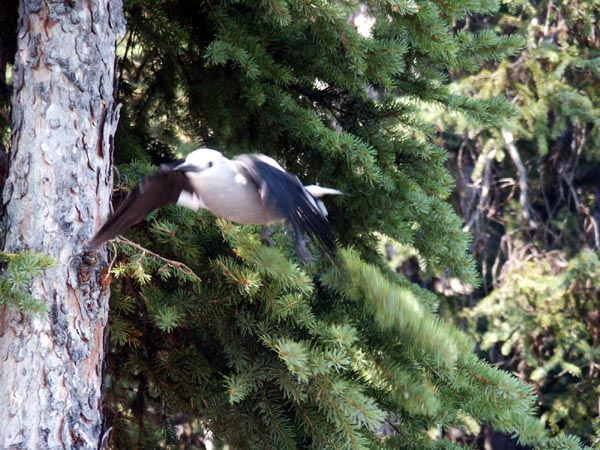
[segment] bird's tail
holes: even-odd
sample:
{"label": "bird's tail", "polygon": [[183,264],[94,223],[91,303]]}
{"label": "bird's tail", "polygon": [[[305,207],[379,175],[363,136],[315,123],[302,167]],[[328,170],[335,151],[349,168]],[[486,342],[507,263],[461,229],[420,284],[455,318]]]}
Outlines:
{"label": "bird's tail", "polygon": [[314,197],[319,199],[326,195],[342,195],[342,192],[336,189],[324,187],[316,185],[308,185],[303,187]]}

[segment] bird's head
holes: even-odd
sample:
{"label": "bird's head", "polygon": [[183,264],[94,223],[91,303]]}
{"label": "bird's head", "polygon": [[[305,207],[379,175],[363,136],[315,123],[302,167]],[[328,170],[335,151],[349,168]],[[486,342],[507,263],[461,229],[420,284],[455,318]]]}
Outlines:
{"label": "bird's head", "polygon": [[206,148],[200,148],[189,153],[183,163],[175,167],[176,170],[187,172],[201,172],[225,161],[224,156],[218,151]]}

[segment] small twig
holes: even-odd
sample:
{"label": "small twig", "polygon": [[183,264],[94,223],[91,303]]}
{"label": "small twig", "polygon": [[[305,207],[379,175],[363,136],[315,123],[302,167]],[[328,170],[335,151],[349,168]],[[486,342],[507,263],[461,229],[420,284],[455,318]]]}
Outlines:
{"label": "small twig", "polygon": [[483,215],[483,212],[487,211],[487,217],[491,217],[490,212],[491,208],[492,208],[490,199],[492,187],[491,185],[492,165],[496,152],[495,148],[486,155],[484,167],[481,176],[478,180],[474,180],[474,188],[479,190],[479,199],[477,207],[472,210],[473,211],[469,220],[465,228],[466,231],[470,231],[477,235],[481,234],[482,227],[481,223]]}
{"label": "small twig", "polygon": [[552,9],[553,11],[554,6],[552,1],[551,0],[548,4],[546,13],[546,17],[543,29],[543,37],[548,37],[549,33],[551,17]]}
{"label": "small twig", "polygon": [[215,9],[212,4],[210,0],[205,3],[208,7],[210,14],[215,21],[220,27],[223,30],[227,29],[226,28],[221,22],[218,15],[215,11]]}
{"label": "small twig", "polygon": [[114,245],[115,244],[111,242],[111,244],[113,247],[112,252],[113,256],[112,259],[109,264],[107,273],[109,273],[111,272],[115,262],[116,262],[117,257],[117,253],[116,248]]}
{"label": "small twig", "polygon": [[118,81],[120,86],[124,76],[124,69],[130,48],[132,44],[134,34],[133,31],[130,31],[127,36],[122,39],[127,39],[125,50],[122,59],[123,62],[120,67],[119,73],[119,77]]}
{"label": "small twig", "polygon": [[528,198],[527,170],[521,159],[520,155],[514,142],[514,137],[512,132],[503,128],[501,131],[502,136],[509,154],[517,170],[519,181],[519,186],[520,192],[519,199],[522,209],[522,216],[528,223],[531,228],[536,228],[537,226],[531,215],[532,208],[529,203]]}
{"label": "small twig", "polygon": [[126,238],[119,236],[113,240],[114,242],[123,243],[141,251],[143,254],[147,254],[162,261],[169,266],[174,267],[201,282],[200,277],[190,268],[185,264],[181,262],[165,258],[154,252]]}

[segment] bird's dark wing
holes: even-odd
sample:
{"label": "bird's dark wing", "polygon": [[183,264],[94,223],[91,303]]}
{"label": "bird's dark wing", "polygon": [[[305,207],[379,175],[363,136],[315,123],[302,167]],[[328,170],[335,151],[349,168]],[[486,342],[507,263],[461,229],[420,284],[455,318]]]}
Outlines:
{"label": "bird's dark wing", "polygon": [[[318,207],[315,200],[305,188],[297,177],[261,159],[259,155],[240,155],[234,159],[242,173],[250,179],[258,188],[263,204],[269,209],[273,209],[292,226],[296,234],[308,232],[314,240],[330,252],[335,251],[336,244],[327,219]],[[297,235],[297,240],[302,238]]]}
{"label": "bird's dark wing", "polygon": [[132,191],[95,235],[89,245],[92,249],[123,233],[131,227],[144,219],[150,212],[164,205],[177,202],[182,190],[193,191],[184,172],[171,170],[169,167],[165,167],[157,173],[147,177]]}

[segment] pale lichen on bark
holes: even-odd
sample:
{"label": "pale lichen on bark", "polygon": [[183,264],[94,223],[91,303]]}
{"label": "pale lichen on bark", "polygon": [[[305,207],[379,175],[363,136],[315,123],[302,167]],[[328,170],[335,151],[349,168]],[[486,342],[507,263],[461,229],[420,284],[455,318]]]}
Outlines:
{"label": "pale lichen on bark", "polygon": [[101,285],[99,267],[84,267],[79,257],[82,247],[106,216],[112,183],[110,154],[118,117],[118,107],[115,100],[115,43],[125,30],[121,0],[72,1],[22,0],[19,13],[18,46],[13,75],[12,148],[9,173],[3,194],[5,250],[13,252],[30,249],[53,256],[59,264],[31,285],[31,293],[45,300],[49,312],[41,316],[24,315],[9,307],[0,308],[0,405],[0,448],[97,448],[102,434],[101,395],[103,345],[108,309],[108,291]]}

